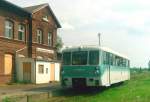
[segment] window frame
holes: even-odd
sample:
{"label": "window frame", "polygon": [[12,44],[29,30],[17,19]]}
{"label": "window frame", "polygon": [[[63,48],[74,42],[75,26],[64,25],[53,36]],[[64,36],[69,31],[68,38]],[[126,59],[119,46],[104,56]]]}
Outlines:
{"label": "window frame", "polygon": [[[99,65],[100,61],[100,51],[98,50],[91,50],[90,52],[89,50],[89,54],[88,63],[90,65]],[[90,59],[91,55],[92,52],[94,52],[98,53],[98,61],[96,64],[94,63],[95,64],[91,63],[91,57]]]}
{"label": "window frame", "polygon": [[103,64],[106,65],[107,65],[107,60],[106,55],[106,51],[101,52],[103,53]]}
{"label": "window frame", "polygon": [[[6,19],[5,22],[5,30],[4,37],[9,39],[13,39],[14,37],[14,22],[10,20]],[[11,31],[11,35],[9,34],[5,34],[7,33],[6,30],[7,29],[10,34],[10,29]],[[7,25],[7,21],[8,23],[10,25]],[[10,26],[11,23],[11,28]]]}
{"label": "window frame", "polygon": [[[72,65],[72,52],[64,52],[62,57],[63,61],[63,65]],[[70,62],[69,60],[70,63],[67,62],[67,63],[68,64],[64,63],[64,54],[67,54],[65,53],[70,54],[70,58],[69,56]],[[68,59],[67,58],[67,60],[68,60]]]}
{"label": "window frame", "polygon": [[49,70],[49,68],[46,68],[46,74],[48,74]]}
{"label": "window frame", "polygon": [[109,53],[109,59],[108,57],[109,61],[109,65],[112,65],[113,67],[113,54],[111,53]]}
{"label": "window frame", "polygon": [[[76,51],[72,52],[72,57],[71,64],[74,65],[84,65],[88,65],[88,51]],[[84,64],[83,63],[81,64],[81,61],[80,64],[78,63],[74,63],[75,59],[74,54],[78,54],[76,53],[80,54],[78,53],[82,54],[81,53],[87,54],[86,55],[85,59],[86,57],[86,63]],[[81,60],[80,58],[78,61]],[[77,60],[76,59],[76,61],[77,61]]]}
{"label": "window frame", "polygon": [[[18,26],[18,40],[20,41],[25,41],[26,37],[26,26],[23,24],[19,24]],[[19,40],[20,36],[19,38],[20,31],[23,35],[22,36],[22,40],[20,38]],[[19,29],[21,28],[21,27],[22,26],[24,30]]]}
{"label": "window frame", "polygon": [[[37,43],[39,44],[43,44],[43,30],[39,29],[38,28],[36,34],[37,32]],[[40,40],[39,42],[39,38],[40,36]],[[40,33],[39,34],[39,32],[40,32]]]}
{"label": "window frame", "polygon": [[48,46],[52,46],[52,32],[48,32]]}
{"label": "window frame", "polygon": [[[40,64],[38,66],[38,74],[44,74],[44,65]],[[42,67],[42,71],[41,69]]]}

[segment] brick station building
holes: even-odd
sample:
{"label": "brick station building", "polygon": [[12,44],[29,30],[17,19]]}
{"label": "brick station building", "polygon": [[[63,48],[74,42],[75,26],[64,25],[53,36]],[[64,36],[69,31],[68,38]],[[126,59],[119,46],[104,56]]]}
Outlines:
{"label": "brick station building", "polygon": [[0,0],[0,83],[7,83],[13,80],[15,76],[16,72],[16,55],[19,57],[48,60],[55,60],[56,58],[56,49],[55,47],[57,35],[57,29],[62,27],[61,26],[56,17],[48,4],[45,4],[22,8],[4,0]]}

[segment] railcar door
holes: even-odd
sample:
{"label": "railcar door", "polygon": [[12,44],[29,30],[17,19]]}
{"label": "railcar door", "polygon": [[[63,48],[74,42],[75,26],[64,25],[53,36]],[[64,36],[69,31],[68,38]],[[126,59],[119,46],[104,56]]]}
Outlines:
{"label": "railcar door", "polygon": [[111,58],[111,54],[108,52],[106,52],[106,56],[107,64],[107,86],[110,86],[111,82],[110,83],[110,79],[111,81],[110,74],[111,69],[110,71]]}
{"label": "railcar door", "polygon": [[110,72],[110,65],[108,65],[107,68],[107,85],[105,86],[110,86],[111,85]]}

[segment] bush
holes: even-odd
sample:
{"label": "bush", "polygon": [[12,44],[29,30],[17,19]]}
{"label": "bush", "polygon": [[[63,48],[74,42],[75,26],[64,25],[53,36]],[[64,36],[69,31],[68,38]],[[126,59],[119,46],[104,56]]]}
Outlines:
{"label": "bush", "polygon": [[4,102],[11,102],[10,98],[6,97],[1,101]]}

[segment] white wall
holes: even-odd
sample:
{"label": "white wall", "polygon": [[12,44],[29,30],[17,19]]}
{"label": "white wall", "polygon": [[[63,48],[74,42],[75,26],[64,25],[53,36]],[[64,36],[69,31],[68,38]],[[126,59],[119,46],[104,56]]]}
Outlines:
{"label": "white wall", "polygon": [[[36,61],[36,82],[37,84],[44,83],[49,83],[50,81],[50,62],[38,61]],[[39,73],[38,69],[38,65],[44,65],[44,73],[42,74]],[[46,68],[48,68],[48,73],[46,73]]]}
{"label": "white wall", "polygon": [[55,63],[55,81],[60,81],[60,63]]}
{"label": "white wall", "polygon": [[[30,62],[32,63],[31,74],[31,82],[33,83],[40,84],[45,83],[49,83],[50,81],[51,73],[50,75],[51,71],[51,66],[50,64],[55,62],[51,62],[37,61],[32,60],[34,59],[28,58],[16,58],[16,63],[17,79],[19,81],[23,81],[23,62]],[[60,63],[55,63],[55,81],[60,81]],[[41,75],[38,71],[38,67],[39,63],[40,65],[44,65],[44,73],[42,74]],[[46,68],[48,68],[48,73],[46,73]]]}

